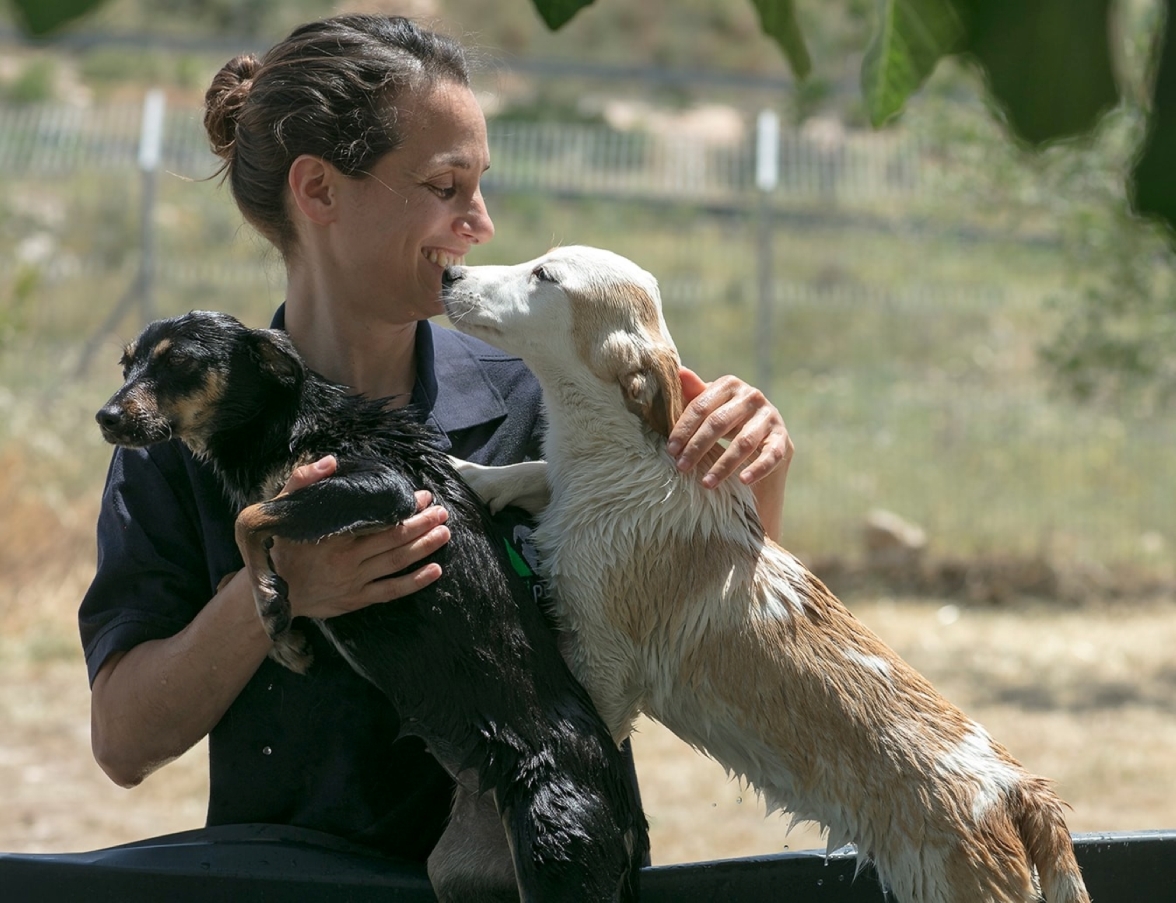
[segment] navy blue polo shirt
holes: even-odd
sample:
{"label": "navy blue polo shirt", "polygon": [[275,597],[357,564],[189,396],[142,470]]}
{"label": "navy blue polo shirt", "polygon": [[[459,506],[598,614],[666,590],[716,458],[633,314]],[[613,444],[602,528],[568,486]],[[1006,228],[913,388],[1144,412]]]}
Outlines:
{"label": "navy blue polo shirt", "polygon": [[[384,696],[348,667],[317,630],[308,630],[316,660],[306,676],[297,675],[267,658],[209,736],[210,782],[208,824],[275,823],[314,828],[414,860],[424,860],[440,835],[451,804],[452,782],[415,736],[398,739],[399,718]],[[176,440],[144,450],[114,450],[98,520],[98,569],[79,611],[80,631],[91,682],[109,656],[147,640],[172,636],[186,626],[214,594],[220,578],[243,567],[233,534],[235,514],[213,473]],[[543,420],[539,385],[521,361],[468,336],[422,321],[416,333],[417,378],[411,402],[439,433],[439,444],[451,454],[478,463],[502,465],[540,457]],[[499,528],[509,537],[519,521],[508,513]],[[274,325],[283,326],[280,310]]]}

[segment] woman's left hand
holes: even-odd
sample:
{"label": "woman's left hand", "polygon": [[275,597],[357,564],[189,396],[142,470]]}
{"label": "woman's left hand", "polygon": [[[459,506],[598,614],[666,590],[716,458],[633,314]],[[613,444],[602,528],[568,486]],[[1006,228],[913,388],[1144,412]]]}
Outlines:
{"label": "woman's left hand", "polygon": [[679,370],[686,407],[668,437],[667,451],[676,458],[678,469],[683,472],[691,471],[724,438],[729,444],[710,465],[702,480],[704,487],[713,488],[737,472],[740,482],[753,487],[760,519],[768,536],[778,537],[781,525],[785,483],[794,448],[781,414],[760,391],[734,376],[723,376],[708,384],[686,367]]}
{"label": "woman's left hand", "polygon": [[708,384],[689,368],[681,367],[680,372],[686,407],[668,437],[667,451],[677,459],[678,470],[685,472],[691,471],[720,440],[727,439],[730,443],[710,466],[702,481],[705,486],[712,488],[738,471],[740,481],[749,485],[759,482],[782,466],[786,471],[793,453],[793,444],[780,413],[759,390],[733,376],[723,376]]}

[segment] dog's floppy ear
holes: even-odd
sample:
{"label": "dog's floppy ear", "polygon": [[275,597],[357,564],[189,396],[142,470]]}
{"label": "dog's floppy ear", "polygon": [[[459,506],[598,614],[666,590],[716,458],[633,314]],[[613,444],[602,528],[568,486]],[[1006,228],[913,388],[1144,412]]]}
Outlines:
{"label": "dog's floppy ear", "polygon": [[666,439],[682,412],[684,403],[676,356],[668,349],[658,349],[647,354],[642,367],[622,375],[619,380],[627,408],[639,416],[653,430]]}
{"label": "dog's floppy ear", "polygon": [[249,353],[260,366],[263,372],[272,376],[284,386],[297,386],[304,377],[305,366],[290,340],[283,331],[270,329],[250,330]]}

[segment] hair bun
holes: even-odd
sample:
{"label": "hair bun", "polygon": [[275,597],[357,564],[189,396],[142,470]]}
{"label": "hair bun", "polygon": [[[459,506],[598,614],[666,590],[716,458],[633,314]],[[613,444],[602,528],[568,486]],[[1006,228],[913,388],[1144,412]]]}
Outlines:
{"label": "hair bun", "polygon": [[225,64],[213,79],[205,95],[204,124],[213,152],[227,162],[231,160],[235,149],[237,125],[240,112],[249,96],[254,77],[261,65],[259,60],[251,54],[242,54]]}

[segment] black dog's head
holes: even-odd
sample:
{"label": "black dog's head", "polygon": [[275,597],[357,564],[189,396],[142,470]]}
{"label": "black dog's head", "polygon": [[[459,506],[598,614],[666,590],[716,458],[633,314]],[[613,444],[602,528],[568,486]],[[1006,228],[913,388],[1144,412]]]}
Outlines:
{"label": "black dog's head", "polygon": [[182,316],[153,322],[125,350],[122,360],[124,384],[95,415],[104,437],[111,444],[140,448],[177,437],[196,452],[201,452],[214,433],[245,424],[264,410],[276,392],[296,390],[304,377],[304,366],[285,334],[274,330],[250,330],[230,315],[196,310]]}

